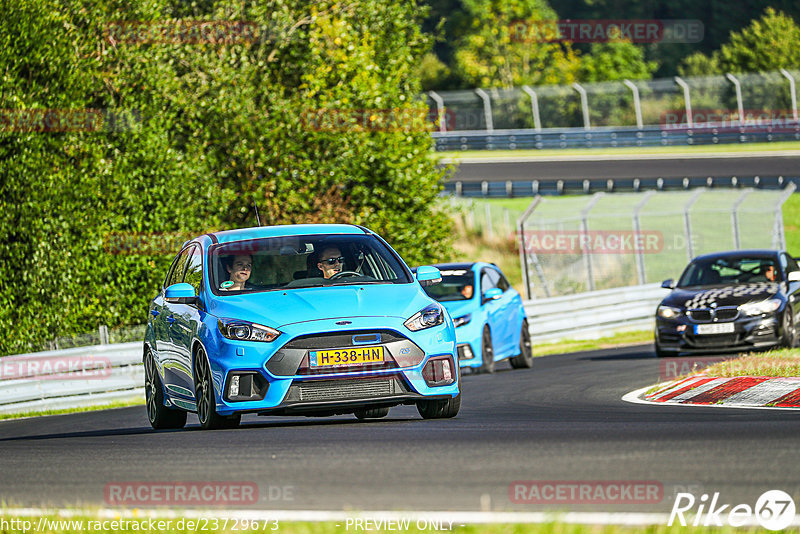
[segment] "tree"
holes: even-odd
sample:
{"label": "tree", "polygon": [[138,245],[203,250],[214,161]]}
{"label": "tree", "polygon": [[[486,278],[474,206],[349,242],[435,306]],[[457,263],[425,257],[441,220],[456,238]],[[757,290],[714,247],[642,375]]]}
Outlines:
{"label": "tree", "polygon": [[797,45],[800,40],[800,28],[794,19],[770,7],[766,9],[761,17],[739,32],[731,32],[727,43],[723,44],[720,49],[707,56],[698,53],[688,57],[681,65],[680,72],[684,75],[704,75],[728,72],[764,72],[777,70],[781,68],[797,68],[800,64],[800,50]]}
{"label": "tree", "polygon": [[569,43],[550,42],[540,30],[557,18],[545,1],[535,0],[464,0],[463,4],[468,22],[468,29],[456,46],[454,69],[466,83],[474,87],[511,87],[527,84],[536,85],[572,83],[576,79],[579,62]]}
{"label": "tree", "polygon": [[645,60],[644,50],[628,41],[622,40],[608,43],[592,43],[589,54],[580,55],[580,67],[578,73],[580,81],[586,82],[615,81],[627,79],[650,79],[658,66],[656,62]]}

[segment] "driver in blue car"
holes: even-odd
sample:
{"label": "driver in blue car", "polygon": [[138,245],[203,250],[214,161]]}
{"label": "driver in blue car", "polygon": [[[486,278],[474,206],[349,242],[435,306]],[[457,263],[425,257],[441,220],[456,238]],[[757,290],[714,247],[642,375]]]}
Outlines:
{"label": "driver in blue car", "polygon": [[317,266],[321,271],[325,279],[329,279],[343,270],[345,259],[338,247],[330,246],[322,250],[320,254]]}
{"label": "driver in blue car", "polygon": [[247,283],[251,275],[253,262],[251,255],[236,255],[226,263],[225,267],[229,275],[229,280],[222,283],[220,289],[228,291],[242,290],[250,288],[250,284]]}

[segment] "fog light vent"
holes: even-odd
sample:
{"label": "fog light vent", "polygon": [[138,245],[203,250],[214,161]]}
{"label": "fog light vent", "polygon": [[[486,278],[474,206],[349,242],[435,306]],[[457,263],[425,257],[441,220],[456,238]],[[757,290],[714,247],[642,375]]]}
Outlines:
{"label": "fog light vent", "polygon": [[455,382],[456,370],[452,358],[448,356],[431,358],[426,364],[422,372],[423,377],[429,387],[449,385]]}
{"label": "fog light vent", "polygon": [[257,373],[253,372],[233,372],[229,374],[225,398],[229,401],[248,401],[261,400],[265,397],[268,387],[268,383],[264,377]]}

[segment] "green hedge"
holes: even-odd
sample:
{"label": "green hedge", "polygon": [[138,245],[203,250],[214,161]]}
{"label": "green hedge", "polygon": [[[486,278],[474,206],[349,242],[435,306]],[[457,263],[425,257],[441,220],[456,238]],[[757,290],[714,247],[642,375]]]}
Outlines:
{"label": "green hedge", "polygon": [[[432,143],[420,115],[427,106],[411,98],[420,92],[415,66],[430,45],[420,32],[418,17],[425,14],[412,0],[366,0],[344,3],[277,0],[187,3],[162,0],[127,2],[81,0],[63,5],[55,0],[21,0],[0,5],[0,198],[0,329],[0,355],[28,351],[55,337],[95,330],[102,323],[111,327],[144,322],[148,305],[183,237],[211,230],[253,226],[252,202],[257,200],[264,223],[351,222],[367,225],[385,236],[410,263],[434,261],[449,255],[450,218],[435,209],[443,175],[429,156]],[[171,40],[131,42],[118,28],[174,28],[187,21],[247,21],[248,34],[223,31],[217,43],[187,33]],[[99,128],[57,127],[38,132],[30,110],[55,110],[54,114],[82,120],[81,110],[102,110]],[[136,250],[117,250],[119,243],[133,244]]]}

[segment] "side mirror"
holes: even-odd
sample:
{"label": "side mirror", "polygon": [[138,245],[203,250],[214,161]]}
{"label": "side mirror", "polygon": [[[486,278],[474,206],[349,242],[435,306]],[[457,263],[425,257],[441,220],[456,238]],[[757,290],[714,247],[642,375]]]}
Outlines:
{"label": "side mirror", "polygon": [[167,303],[182,304],[196,304],[197,298],[194,288],[191,284],[185,283],[177,283],[166,288],[165,295],[165,300]]}
{"label": "side mirror", "polygon": [[670,289],[674,289],[676,285],[674,280],[672,279],[667,279],[662,282],[661,287],[663,288]]}
{"label": "side mirror", "polygon": [[491,300],[496,300],[502,296],[503,292],[500,288],[495,288],[490,289],[483,293],[482,302],[485,302]]}
{"label": "side mirror", "polygon": [[792,271],[787,274],[787,280],[790,282],[800,282],[800,271]]}
{"label": "side mirror", "polygon": [[442,280],[441,273],[438,268],[430,266],[422,266],[417,268],[416,273],[416,277],[422,287],[430,286],[441,282]]}

